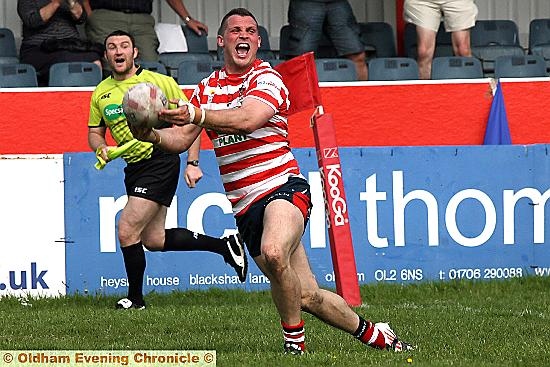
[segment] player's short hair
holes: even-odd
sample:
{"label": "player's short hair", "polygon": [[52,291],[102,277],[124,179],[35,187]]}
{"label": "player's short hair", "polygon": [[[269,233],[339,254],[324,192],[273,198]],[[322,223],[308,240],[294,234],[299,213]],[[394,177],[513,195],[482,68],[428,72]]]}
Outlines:
{"label": "player's short hair", "polygon": [[129,33],[125,31],[121,30],[116,30],[107,35],[104,41],[104,46],[106,50],[107,48],[107,39],[113,36],[126,36],[130,38],[132,48],[136,47],[135,44],[135,40],[133,36]]}
{"label": "player's short hair", "polygon": [[231,10],[223,17],[220,28],[220,34],[224,33],[227,27],[227,22],[228,18],[234,15],[245,17],[249,16],[250,17],[254,20],[257,26],[258,26],[258,24],[257,20],[253,14],[248,10],[244,8],[235,8]]}

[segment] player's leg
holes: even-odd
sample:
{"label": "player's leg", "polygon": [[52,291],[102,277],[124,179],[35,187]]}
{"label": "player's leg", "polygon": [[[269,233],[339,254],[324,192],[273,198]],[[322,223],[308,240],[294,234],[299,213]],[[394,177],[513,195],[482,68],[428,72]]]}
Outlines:
{"label": "player's leg", "polygon": [[122,308],[144,308],[145,304],[143,297],[143,281],[146,264],[146,260],[141,238],[141,234],[150,221],[162,210],[162,206],[155,202],[141,197],[129,196],[128,202],[122,211],[118,224],[118,236],[128,280],[128,293],[127,300],[123,299],[117,303],[117,307]]}
{"label": "player's leg", "polygon": [[[171,203],[175,194],[179,180],[180,168],[180,159],[178,155],[173,155],[155,151],[152,162],[145,162],[129,169],[127,175],[127,192],[144,197],[161,205],[159,211],[149,218],[147,223],[143,229],[140,238],[147,249],[151,251],[206,251],[220,254],[228,264],[234,268],[241,282],[245,280],[247,269],[247,260],[242,241],[237,233],[221,238],[217,238],[196,233],[184,228],[165,229],[165,222],[167,210]],[[136,193],[135,187],[148,188],[145,192],[141,190]],[[146,176],[139,173],[145,169],[149,172]],[[138,175],[134,175],[134,170]],[[138,177],[134,181],[134,176]]]}
{"label": "player's leg", "polygon": [[205,251],[215,253],[221,255],[226,263],[230,265],[235,271],[241,282],[245,282],[247,272],[248,262],[244,248],[243,241],[238,233],[218,238],[191,231],[185,228],[173,228],[164,230],[164,223],[165,215],[161,218],[155,218],[163,222],[162,230],[158,230],[159,226],[155,225],[151,222],[151,231],[147,228],[144,234],[144,243],[149,250],[154,251]]}
{"label": "player's leg", "polygon": [[291,259],[291,266],[298,275],[300,280],[302,293],[301,300],[303,310],[315,316],[330,325],[351,334],[365,344],[378,349],[389,349],[397,351],[408,350],[412,349],[409,344],[399,341],[392,329],[385,323],[374,323],[364,319],[358,315],[349,306],[342,297],[333,292],[319,288],[309,264],[303,245],[300,243],[299,247],[293,253]]}
{"label": "player's leg", "polygon": [[261,242],[261,255],[254,258],[258,266],[270,281],[272,298],[280,316],[283,329],[285,351],[289,353],[300,354],[304,352],[304,334],[303,321],[301,317],[301,295],[300,282],[296,273],[290,263],[290,256],[298,245],[303,232],[303,225],[304,219],[302,213],[290,202],[283,200],[273,200],[266,206],[263,221],[263,231]]}

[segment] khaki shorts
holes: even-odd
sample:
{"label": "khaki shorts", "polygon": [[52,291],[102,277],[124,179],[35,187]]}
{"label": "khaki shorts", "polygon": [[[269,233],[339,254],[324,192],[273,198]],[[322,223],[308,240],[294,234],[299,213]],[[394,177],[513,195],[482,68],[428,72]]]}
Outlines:
{"label": "khaki shorts", "polygon": [[478,13],[478,9],[473,0],[405,0],[404,7],[404,17],[405,21],[437,32],[442,18],[443,17],[445,28],[447,32],[451,32],[460,31],[472,28],[475,24],[476,18]]}

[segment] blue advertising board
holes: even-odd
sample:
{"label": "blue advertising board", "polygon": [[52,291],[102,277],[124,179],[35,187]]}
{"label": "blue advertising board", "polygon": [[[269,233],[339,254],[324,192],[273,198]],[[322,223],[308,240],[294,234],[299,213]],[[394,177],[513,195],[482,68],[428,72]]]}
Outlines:
{"label": "blue advertising board", "polygon": [[[351,226],[359,283],[394,282],[444,281],[458,279],[501,279],[532,274],[548,276],[550,271],[550,241],[545,210],[550,192],[548,145],[527,146],[480,146],[341,148],[339,152],[347,202],[346,214]],[[94,169],[95,156],[91,152],[64,155],[65,181],[65,198],[67,293],[126,293],[126,281],[122,257],[116,239],[116,220],[126,200],[123,183],[123,161],[112,161],[102,172]],[[268,282],[251,260],[247,282],[242,285],[220,256],[205,252],[148,252],[145,291],[163,291],[212,288],[268,289]],[[219,237],[236,229],[229,204],[225,198],[213,151],[201,151],[201,166],[205,176],[195,189],[188,189],[182,179],[168,216],[167,227],[179,226]],[[311,184],[314,208],[303,238],[313,271],[321,286],[334,288],[335,284],[324,213],[320,178],[314,148],[293,149],[303,173]]]}

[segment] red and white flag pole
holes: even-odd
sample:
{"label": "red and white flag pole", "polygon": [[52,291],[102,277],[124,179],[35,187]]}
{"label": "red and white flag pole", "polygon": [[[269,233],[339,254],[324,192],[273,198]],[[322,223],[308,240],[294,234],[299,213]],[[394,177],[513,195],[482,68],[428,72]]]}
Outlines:
{"label": "red and white flag pole", "polygon": [[275,68],[281,75],[289,91],[290,105],[289,115],[306,109],[315,108],[315,112],[311,119],[319,167],[322,178],[325,206],[333,266],[335,275],[337,293],[351,306],[358,306],[362,304],[359,288],[353,247],[340,161],[333,120],[331,114],[325,114],[322,107],[320,91],[313,52],[309,52],[278,65]]}

